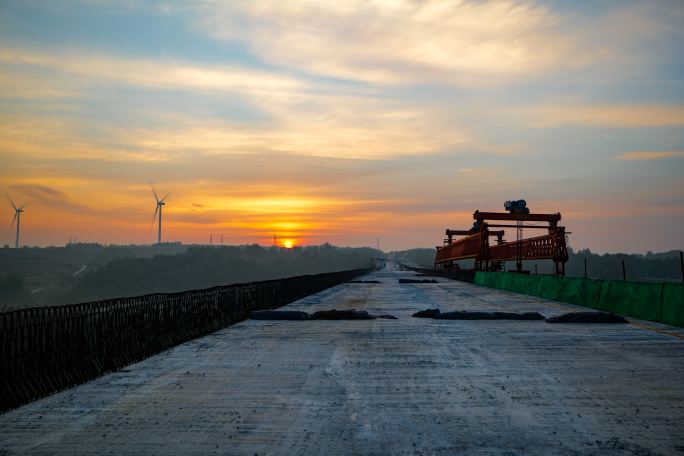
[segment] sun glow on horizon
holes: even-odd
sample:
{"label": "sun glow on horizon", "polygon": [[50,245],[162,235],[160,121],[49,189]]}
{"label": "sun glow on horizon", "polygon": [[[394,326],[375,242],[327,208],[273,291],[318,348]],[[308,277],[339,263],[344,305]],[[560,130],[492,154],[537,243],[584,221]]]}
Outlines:
{"label": "sun glow on horizon", "polygon": [[[445,229],[471,226],[473,210],[501,210],[505,199],[524,197],[535,212],[560,211],[577,247],[603,252],[665,251],[682,247],[680,228],[684,221],[684,100],[681,95],[684,70],[678,65],[684,29],[680,26],[684,3],[629,0],[588,7],[582,2],[544,2],[532,0],[457,0],[354,2],[313,2],[306,0],[237,2],[211,1],[176,8],[176,2],[0,2],[0,198],[0,244],[14,245],[14,210],[3,195],[10,194],[16,203],[31,203],[21,218],[21,244],[39,246],[62,245],[75,237],[81,241],[123,245],[155,243],[158,235],[150,186],[172,194],[163,209],[162,240],[202,245],[218,236],[222,244],[267,246],[285,250],[314,245],[375,246],[379,237],[385,250],[437,246]],[[615,223],[624,227],[616,237]]]}

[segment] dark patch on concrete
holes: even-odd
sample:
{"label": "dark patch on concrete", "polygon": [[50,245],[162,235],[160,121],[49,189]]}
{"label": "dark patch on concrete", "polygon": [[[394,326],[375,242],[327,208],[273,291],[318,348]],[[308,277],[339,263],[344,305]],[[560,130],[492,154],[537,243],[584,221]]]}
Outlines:
{"label": "dark patch on concrete", "polygon": [[353,309],[349,310],[339,310],[333,309],[331,310],[319,311],[312,314],[310,319],[325,320],[358,320],[362,319],[364,320],[375,319],[376,317],[371,315],[366,311],[358,311]]}
{"label": "dark patch on concrete", "polygon": [[376,318],[385,319],[392,319],[397,320],[398,318],[392,315],[386,314],[381,314],[379,315],[375,315]]}
{"label": "dark patch on concrete", "polygon": [[411,279],[399,279],[399,283],[438,283],[438,281],[433,279],[425,279],[421,280]]}
{"label": "dark patch on concrete", "polygon": [[498,319],[526,320],[545,320],[545,316],[537,312],[509,313],[511,312],[492,312],[493,315]]}
{"label": "dark patch on concrete", "polygon": [[259,320],[309,320],[310,316],[308,313],[300,311],[286,311],[264,310],[259,311],[253,311],[250,315],[250,319]]}
{"label": "dark patch on concrete", "polygon": [[352,281],[345,282],[347,283],[354,284],[377,284],[382,283],[381,281],[373,280],[356,280]]}
{"label": "dark patch on concrete", "polygon": [[427,309],[413,314],[413,317],[422,318],[429,318],[451,320],[545,320],[544,316],[536,312],[515,313],[509,312],[489,312],[467,311],[457,311],[441,313],[439,309]]}
{"label": "dark patch on concrete", "polygon": [[479,312],[457,311],[449,312],[441,313],[434,317],[435,319],[456,320],[545,320],[544,316],[536,312],[519,313],[501,312]]}
{"label": "dark patch on concrete", "polygon": [[615,314],[603,312],[572,312],[546,319],[546,322],[551,323],[628,323],[630,322],[621,316]]}
{"label": "dark patch on concrete", "polygon": [[434,318],[441,313],[439,309],[427,309],[425,310],[419,311],[415,313],[411,316],[421,318]]}

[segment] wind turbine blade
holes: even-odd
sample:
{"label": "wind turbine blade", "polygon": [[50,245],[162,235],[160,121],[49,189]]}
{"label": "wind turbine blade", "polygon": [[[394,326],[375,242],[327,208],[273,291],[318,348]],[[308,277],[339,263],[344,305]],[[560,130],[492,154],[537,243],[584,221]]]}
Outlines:
{"label": "wind turbine blade", "polygon": [[18,208],[20,210],[25,208],[31,205],[31,203],[28,203]]}
{"label": "wind turbine blade", "polygon": [[172,194],[170,193],[169,193],[163,197],[160,201],[163,202]]}
{"label": "wind turbine blade", "polygon": [[153,187],[151,186],[150,186],[153,192],[155,198],[158,203],[160,201],[158,197],[157,193]]}
{"label": "wind turbine blade", "polygon": [[7,197],[9,200],[14,209],[17,210],[17,208],[15,204],[9,195],[7,195]]}
{"label": "wind turbine blade", "polygon": [[151,226],[154,226],[154,224],[156,220],[159,208],[159,204],[157,204],[155,208],[155,211],[152,220]]}

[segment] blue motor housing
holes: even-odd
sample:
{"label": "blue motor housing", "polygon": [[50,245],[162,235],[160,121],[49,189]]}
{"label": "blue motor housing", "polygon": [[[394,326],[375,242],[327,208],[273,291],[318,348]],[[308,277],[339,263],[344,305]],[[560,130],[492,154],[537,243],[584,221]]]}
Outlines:
{"label": "blue motor housing", "polygon": [[512,213],[529,213],[529,209],[526,206],[526,202],[523,198],[518,200],[509,200],[504,203],[504,206],[506,210]]}

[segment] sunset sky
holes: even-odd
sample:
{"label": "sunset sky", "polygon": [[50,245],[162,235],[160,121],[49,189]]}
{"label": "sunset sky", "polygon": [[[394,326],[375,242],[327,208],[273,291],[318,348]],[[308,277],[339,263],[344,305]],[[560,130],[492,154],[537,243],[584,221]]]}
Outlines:
{"label": "sunset sky", "polygon": [[[442,242],[445,228],[469,228],[474,209],[502,211],[505,199],[525,198],[533,212],[561,212],[573,247],[603,252],[639,252],[684,249],[684,1],[609,1],[587,2],[352,0],[196,1],[0,1],[0,191],[20,204],[31,203],[22,218],[22,244],[63,245],[72,234],[81,241],[111,243],[151,243],[157,239],[151,221],[155,206],[150,184],[161,194],[171,193],[164,210],[164,240],[208,244],[210,233],[227,244],[272,243],[273,233],[301,244],[374,245],[378,237],[384,250],[434,246]],[[0,207],[4,243],[13,244],[12,209],[6,197]]]}

